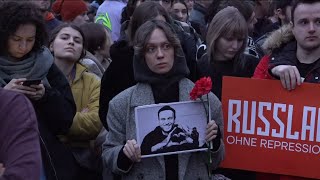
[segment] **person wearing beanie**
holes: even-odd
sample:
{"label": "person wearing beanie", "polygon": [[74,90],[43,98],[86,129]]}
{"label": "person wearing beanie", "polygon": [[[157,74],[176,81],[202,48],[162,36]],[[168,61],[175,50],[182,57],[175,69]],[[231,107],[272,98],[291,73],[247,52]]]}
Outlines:
{"label": "person wearing beanie", "polygon": [[85,23],[89,21],[89,17],[87,16],[88,8],[86,3],[82,0],[57,0],[57,1],[53,3],[52,8],[53,12],[60,15],[62,21],[67,22],[71,22],[75,24],[80,25]]}

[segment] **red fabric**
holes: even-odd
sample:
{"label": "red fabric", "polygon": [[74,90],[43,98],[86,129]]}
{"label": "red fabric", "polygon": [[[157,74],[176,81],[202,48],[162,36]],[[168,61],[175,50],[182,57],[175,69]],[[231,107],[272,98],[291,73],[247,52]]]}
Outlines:
{"label": "red fabric", "polygon": [[45,16],[45,21],[49,21],[55,18],[55,17],[51,12],[47,12]]}
{"label": "red fabric", "polygon": [[212,87],[212,81],[210,77],[204,77],[200,79],[195,82],[195,86],[194,87],[190,93],[190,99],[193,100],[197,100],[195,99],[199,98],[204,95],[209,93],[211,91]]}
{"label": "red fabric", "polygon": [[[271,76],[268,70],[269,66],[270,56],[266,55],[260,60],[260,61],[255,70],[254,74],[252,78],[263,79],[276,79],[272,76]],[[258,173],[257,171],[256,176],[256,180],[312,180],[312,179],[300,177],[290,176],[274,174],[266,173]]]}
{"label": "red fabric", "polygon": [[274,79],[273,76],[271,76],[268,70],[269,66],[270,57],[271,56],[265,55],[260,61],[255,70],[254,74],[252,78],[263,79]]}
{"label": "red fabric", "polygon": [[82,14],[88,11],[88,8],[86,4],[83,0],[58,0],[53,3],[52,8],[53,12],[57,14],[60,14],[63,21],[68,22],[74,20],[77,16]]}
{"label": "red fabric", "polygon": [[256,180],[312,180],[312,179],[300,177],[291,176],[281,175],[275,174],[261,173],[257,173],[256,176]]}

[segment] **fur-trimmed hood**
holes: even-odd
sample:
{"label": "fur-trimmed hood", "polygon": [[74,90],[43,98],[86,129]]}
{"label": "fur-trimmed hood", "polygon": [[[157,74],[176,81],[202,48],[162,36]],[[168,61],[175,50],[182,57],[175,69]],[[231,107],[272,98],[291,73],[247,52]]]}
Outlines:
{"label": "fur-trimmed hood", "polygon": [[292,31],[292,24],[282,25],[278,30],[276,30],[269,35],[265,41],[262,46],[263,51],[267,54],[271,54],[273,50],[281,47],[282,45],[287,43],[293,39],[294,39],[294,37]]}

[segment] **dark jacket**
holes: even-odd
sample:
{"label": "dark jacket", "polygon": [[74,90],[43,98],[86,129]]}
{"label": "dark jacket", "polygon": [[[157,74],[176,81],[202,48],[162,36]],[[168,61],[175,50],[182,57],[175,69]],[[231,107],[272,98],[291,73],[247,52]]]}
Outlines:
{"label": "dark jacket", "polygon": [[38,101],[33,101],[34,106],[37,114],[40,134],[40,138],[42,154],[46,176],[48,180],[54,179],[65,180],[76,179],[77,169],[76,163],[70,150],[66,146],[61,143],[57,137],[57,135],[66,134],[71,126],[76,112],[76,108],[68,81],[55,64],[53,64],[49,70],[47,78],[52,88],[47,88],[44,97]]}
{"label": "dark jacket", "polygon": [[171,135],[169,142],[172,142],[181,143],[181,144],[178,145],[166,146],[162,148],[155,151],[151,151],[152,147],[164,141],[168,136],[163,134],[163,129],[159,126],[158,126],[152,131],[147,134],[144,138],[141,144],[141,154],[144,155],[154,154],[163,153],[186,150],[199,148],[199,137],[196,138],[192,143],[190,142],[186,142],[182,143],[181,142],[187,140],[185,139],[189,137],[188,136],[185,132],[187,132],[176,124],[174,124],[172,128],[174,130],[170,131]]}
{"label": "dark jacket", "polygon": [[290,25],[284,25],[277,30],[267,35],[262,45],[263,48],[267,55],[264,56],[260,61],[254,73],[254,74],[253,78],[264,79],[275,79],[275,77],[270,74],[269,71],[269,62],[271,58],[271,54],[273,53],[277,54],[279,51],[279,49],[283,48],[286,44],[294,39],[292,32],[292,26]]}
{"label": "dark jacket", "polygon": [[[272,68],[279,65],[288,65],[297,66],[298,62],[296,55],[297,45],[295,40],[294,40],[290,42],[283,47],[276,51],[271,55],[271,59],[269,63],[269,70],[270,72]],[[313,68],[309,71],[305,77],[304,83],[305,82],[316,83],[320,83],[320,62],[318,59],[318,61]]]}
{"label": "dark jacket", "polygon": [[197,32],[199,34],[202,36],[202,39],[205,39],[205,37],[207,26],[206,20],[205,18],[207,9],[198,3],[195,3],[193,9],[190,13],[190,22],[192,26]]}
{"label": "dark jacket", "polygon": [[272,24],[272,22],[267,18],[259,18],[258,17],[257,22],[254,26],[254,30],[252,36],[252,37],[254,40],[255,41],[265,34],[271,31],[270,27]]}
{"label": "dark jacket", "polygon": [[[222,98],[222,89],[223,81],[222,83],[223,76],[247,77],[252,77],[253,74],[258,62],[254,60],[250,59],[250,57],[244,55],[240,58],[236,60],[238,62],[242,61],[243,65],[242,66],[238,65],[234,62],[235,60],[231,61],[227,61],[217,62],[218,61],[209,62],[207,54],[204,54],[198,62],[197,71],[198,77],[211,76],[213,86],[211,91],[220,99]],[[255,180],[255,172],[223,168],[219,168],[213,173],[222,174],[232,179],[238,179]]]}
{"label": "dark jacket", "polygon": [[114,43],[110,48],[110,54],[112,62],[106,71],[105,71],[101,80],[100,98],[99,105],[99,116],[102,123],[108,131],[108,127],[106,121],[106,116],[107,114],[109,101],[115,96],[122,91],[136,84],[133,73],[133,56],[134,52],[133,47],[129,45],[128,41],[124,40],[121,40]]}
{"label": "dark jacket", "polygon": [[37,121],[35,113],[31,103],[24,95],[9,91],[0,88],[0,137],[0,163],[4,164],[5,170],[4,174],[0,176],[0,180],[7,180],[11,179],[18,180],[32,180],[39,179],[41,166],[41,154],[39,140]]}
{"label": "dark jacket", "polygon": [[[52,64],[49,69],[46,77],[49,85],[46,85],[44,96],[38,101],[31,100],[37,115],[39,131],[40,133],[40,142],[44,169],[47,180],[67,180],[76,179],[76,166],[74,158],[70,150],[65,145],[61,143],[57,137],[59,135],[66,134],[69,130],[73,122],[73,118],[76,112],[76,106],[74,102],[73,97],[69,83],[64,75],[55,64]],[[6,79],[8,84],[12,79]]]}
{"label": "dark jacket", "polygon": [[180,41],[181,46],[184,53],[188,68],[189,68],[190,73],[188,77],[190,80],[195,81],[196,79],[196,56],[197,50],[196,41],[193,36],[192,36],[187,33],[182,29],[178,26],[173,24],[173,26]]}
{"label": "dark jacket", "polygon": [[252,77],[253,74],[258,62],[248,58],[247,56],[243,56],[237,60],[235,61],[242,61],[243,64],[242,67],[240,65],[236,65],[237,62],[233,62],[236,60],[230,61],[221,61],[219,62],[215,61],[209,62],[207,54],[205,54],[198,62],[197,71],[198,79],[205,76],[210,76],[212,80],[213,88],[212,86],[212,91],[220,100],[222,96],[222,82],[223,76],[247,77]]}

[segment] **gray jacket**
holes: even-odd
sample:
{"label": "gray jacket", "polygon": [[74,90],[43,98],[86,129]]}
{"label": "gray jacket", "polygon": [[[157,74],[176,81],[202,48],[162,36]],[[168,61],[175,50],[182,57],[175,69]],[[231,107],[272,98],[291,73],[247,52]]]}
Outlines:
{"label": "gray jacket", "polygon": [[[128,139],[136,139],[136,133],[134,108],[142,105],[155,104],[152,91],[150,84],[137,83],[139,84],[127,89],[119,94],[113,99],[110,101],[107,119],[109,130],[105,143],[103,145],[103,151],[102,156],[104,165],[111,169],[114,173],[121,174],[123,179],[133,180],[134,179],[161,179],[165,180],[165,164],[163,156],[142,159],[141,162],[133,164],[128,171],[124,171],[118,168],[117,164],[118,154]],[[207,152],[195,152],[193,153],[184,153],[178,155],[179,167],[179,180],[209,179],[206,163],[208,162],[208,156]],[[216,96],[210,93],[209,97],[211,105],[212,120],[213,118],[219,126],[222,134],[223,132],[223,119],[221,103]],[[180,101],[190,101],[189,94],[194,85],[189,79],[182,79],[179,83],[179,97]],[[212,153],[213,161],[212,168],[217,168],[224,156],[225,149],[221,138],[221,144],[218,150]]]}

